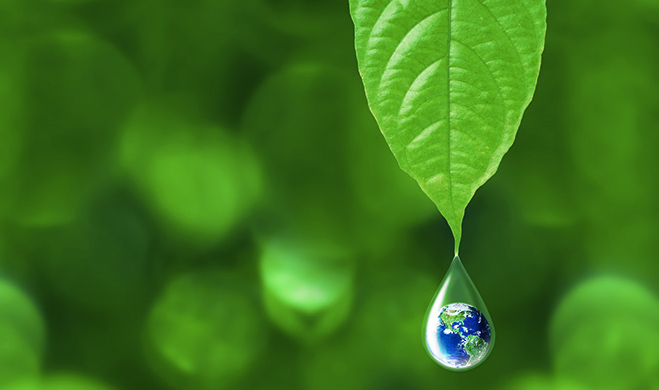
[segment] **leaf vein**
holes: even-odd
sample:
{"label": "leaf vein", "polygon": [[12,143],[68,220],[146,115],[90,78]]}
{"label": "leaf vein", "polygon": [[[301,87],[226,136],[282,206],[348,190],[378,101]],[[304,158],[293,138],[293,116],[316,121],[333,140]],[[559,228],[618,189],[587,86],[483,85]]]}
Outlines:
{"label": "leaf vein", "polygon": [[415,78],[406,92],[401,101],[398,111],[399,116],[402,114],[403,108],[410,94],[419,91],[412,88],[415,84],[429,69],[438,64],[441,60],[446,57],[442,57],[434,61],[424,68]]}
{"label": "leaf vein", "polygon": [[[518,59],[520,66],[523,66],[523,62],[520,54],[517,48],[512,39],[499,20],[494,14],[490,8],[481,0],[476,0],[476,2],[482,6],[489,14],[504,34],[508,40],[514,51]],[[527,77],[525,72],[522,72],[525,83],[525,85],[528,85]]]}
{"label": "leaf vein", "polygon": [[[480,61],[483,65],[488,71],[488,72],[492,78],[497,88],[497,95],[503,98],[502,90],[496,77],[486,62],[473,48],[462,42],[456,39],[453,40],[453,41],[463,46],[473,53]],[[506,100],[505,97],[504,100]]]}
{"label": "leaf vein", "polygon": [[[375,21],[369,32],[369,37],[368,35],[366,51],[368,51],[372,49],[371,41],[372,41],[374,31],[375,31],[376,27],[380,23],[382,18],[386,12],[388,8],[394,4],[396,2],[392,1],[391,2],[384,7],[383,7],[382,11],[380,11],[379,15]],[[373,9],[375,8],[370,8]]]}
{"label": "leaf vein", "polygon": [[394,58],[401,48],[403,44],[421,24],[429,19],[438,15],[449,8],[444,8],[434,12],[415,24],[402,38],[394,50],[389,57],[382,73],[379,80],[377,89],[380,90],[382,86],[387,70],[391,70],[393,68],[391,64]]}

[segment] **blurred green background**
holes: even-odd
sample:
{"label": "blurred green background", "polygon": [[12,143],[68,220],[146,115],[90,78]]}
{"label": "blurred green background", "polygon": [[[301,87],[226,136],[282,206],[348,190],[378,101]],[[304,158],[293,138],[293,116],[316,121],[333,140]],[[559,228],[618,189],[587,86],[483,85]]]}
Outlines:
{"label": "blurred green background", "polygon": [[461,257],[489,308],[497,330],[497,345],[486,363],[474,370],[460,374],[441,369],[426,356],[422,343],[422,321],[427,307],[452,258],[452,238],[446,223],[414,182],[399,170],[368,110],[357,70],[347,0],[0,0],[0,389],[19,390],[255,389],[372,390],[459,388],[531,390],[568,389],[659,390],[659,160],[659,4],[656,0],[602,1],[549,1],[549,31],[536,97],[525,115],[516,143],[504,160],[499,173],[478,192],[466,212]]}

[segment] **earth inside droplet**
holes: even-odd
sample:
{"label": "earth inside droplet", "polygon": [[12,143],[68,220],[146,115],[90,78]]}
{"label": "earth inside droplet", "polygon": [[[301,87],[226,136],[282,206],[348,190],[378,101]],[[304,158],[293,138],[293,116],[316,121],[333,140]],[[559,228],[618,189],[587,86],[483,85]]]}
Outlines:
{"label": "earth inside droplet", "polygon": [[442,307],[436,320],[436,339],[432,341],[432,337],[428,337],[427,344],[430,352],[437,361],[448,368],[457,369],[464,369],[469,368],[477,364],[485,357],[490,346],[491,330],[486,317],[477,309],[470,305],[462,303],[452,303]]}

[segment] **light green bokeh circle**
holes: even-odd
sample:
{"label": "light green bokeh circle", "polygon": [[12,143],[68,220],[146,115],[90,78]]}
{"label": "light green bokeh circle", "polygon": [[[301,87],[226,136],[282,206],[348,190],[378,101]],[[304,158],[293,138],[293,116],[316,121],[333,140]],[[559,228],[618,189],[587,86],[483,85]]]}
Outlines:
{"label": "light green bokeh circle", "polygon": [[262,352],[267,335],[267,329],[257,310],[254,300],[241,289],[234,275],[224,275],[217,271],[207,271],[181,275],[169,283],[152,308],[148,321],[147,340],[154,367],[165,380],[175,386],[183,388],[218,389],[233,385],[249,368]]}
{"label": "light green bokeh circle", "polygon": [[353,296],[354,265],[352,253],[341,246],[327,243],[312,245],[308,242],[272,239],[263,244],[260,262],[260,272],[263,288],[264,303],[268,314],[274,323],[289,334],[307,341],[313,341],[331,333],[344,321],[349,313]]}
{"label": "light green bokeh circle", "polygon": [[186,119],[184,114],[178,115],[175,108],[154,106],[141,108],[124,132],[121,153],[121,159],[135,186],[156,215],[173,231],[200,241],[214,241],[223,237],[247,214],[256,201],[260,192],[260,168],[255,155],[247,143],[238,136],[218,127],[199,125],[193,120]]}
{"label": "light green bokeh circle", "polygon": [[659,300],[655,294],[634,280],[618,276],[597,276],[584,281],[578,285],[563,298],[553,315],[550,326],[550,348],[552,346],[555,370],[557,375],[593,388],[618,390],[643,388],[656,380],[659,369]]}
{"label": "light green bokeh circle", "polygon": [[0,277],[0,386],[21,379],[34,377],[40,373],[45,341],[45,326],[41,314],[31,299],[22,291],[12,283]]}
{"label": "light green bokeh circle", "polygon": [[89,378],[83,376],[70,373],[61,373],[48,376],[42,379],[37,379],[15,382],[2,390],[113,390],[113,388],[95,379]]}
{"label": "light green bokeh circle", "polygon": [[337,247],[327,246],[310,248],[302,243],[271,241],[264,246],[260,265],[261,275],[265,288],[278,298],[293,307],[306,313],[312,314],[321,310],[333,303],[352,286],[353,268],[348,252]]}

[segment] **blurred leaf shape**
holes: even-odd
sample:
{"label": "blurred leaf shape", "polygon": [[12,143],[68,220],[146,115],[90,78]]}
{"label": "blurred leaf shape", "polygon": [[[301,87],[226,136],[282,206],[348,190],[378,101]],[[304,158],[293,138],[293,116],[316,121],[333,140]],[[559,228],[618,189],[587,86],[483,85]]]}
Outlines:
{"label": "blurred leaf shape", "polygon": [[151,104],[140,109],[123,133],[121,157],[124,166],[145,202],[170,229],[198,242],[214,242],[226,235],[251,209],[260,194],[261,182],[260,168],[256,156],[248,144],[237,135],[219,127],[208,125],[199,125],[196,121],[187,119],[184,114],[179,115],[176,107],[162,106]]}
{"label": "blurred leaf shape", "polygon": [[32,378],[40,374],[45,343],[45,327],[41,313],[30,298],[14,284],[0,276],[0,384],[2,388],[13,381]]}
{"label": "blurred leaf shape", "polygon": [[263,285],[264,300],[267,312],[273,322],[282,329],[293,336],[308,342],[316,341],[328,335],[344,322],[349,313],[353,296],[354,269],[353,258],[349,251],[336,244],[326,243],[314,243],[275,239],[269,239],[263,246],[260,261],[260,274]]}
{"label": "blurred leaf shape", "polygon": [[247,293],[236,275],[225,274],[217,270],[205,270],[178,276],[168,284],[153,306],[148,319],[147,340],[156,372],[169,383],[179,388],[212,389],[231,388],[259,357],[263,350],[267,335],[267,329],[257,310],[255,302]]}
{"label": "blurred leaf shape", "polygon": [[450,0],[417,2],[380,0],[350,0],[350,8],[355,27],[355,43],[358,61],[370,107],[402,169],[411,175],[435,203],[453,231],[457,254],[461,236],[464,211],[476,190],[494,174],[503,156],[512,145],[524,111],[531,100],[539,71],[546,27],[545,0],[528,0],[517,2],[498,0],[455,2]]}
{"label": "blurred leaf shape", "polygon": [[62,31],[32,39],[27,43],[21,62],[23,69],[24,99],[19,109],[24,121],[24,148],[9,178],[9,185],[4,193],[13,219],[29,225],[53,225],[67,222],[101,183],[108,179],[110,163],[109,157],[115,141],[115,131],[132,109],[138,94],[138,80],[135,71],[122,54],[108,43],[82,32]]}
{"label": "blurred leaf shape", "polygon": [[570,291],[562,300],[553,314],[550,326],[550,345],[553,351],[556,374],[594,389],[614,389],[618,390],[647,388],[649,384],[658,379],[659,365],[659,303],[657,295],[633,280],[618,276],[608,276],[604,275],[591,278],[582,282]]}

